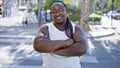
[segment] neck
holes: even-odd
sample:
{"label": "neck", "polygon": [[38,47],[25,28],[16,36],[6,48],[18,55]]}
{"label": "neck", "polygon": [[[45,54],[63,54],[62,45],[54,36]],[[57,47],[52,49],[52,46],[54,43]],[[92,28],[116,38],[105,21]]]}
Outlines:
{"label": "neck", "polygon": [[65,23],[61,24],[54,23],[54,26],[61,31],[65,31],[66,25]]}

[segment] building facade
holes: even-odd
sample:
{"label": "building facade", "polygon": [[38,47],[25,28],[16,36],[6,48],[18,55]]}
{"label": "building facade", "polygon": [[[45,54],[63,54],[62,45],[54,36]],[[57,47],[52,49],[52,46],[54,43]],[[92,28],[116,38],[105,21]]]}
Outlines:
{"label": "building facade", "polygon": [[25,6],[30,9],[31,8],[34,6],[37,6],[37,0],[1,0],[0,1],[2,1],[3,7],[1,8],[3,8],[2,12],[3,10],[2,14],[3,12],[4,17],[16,16],[19,10],[19,6]]}

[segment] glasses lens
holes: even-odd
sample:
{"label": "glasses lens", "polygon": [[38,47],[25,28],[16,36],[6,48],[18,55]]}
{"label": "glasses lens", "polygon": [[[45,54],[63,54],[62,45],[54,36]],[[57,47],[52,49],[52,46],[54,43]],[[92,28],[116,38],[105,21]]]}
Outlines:
{"label": "glasses lens", "polygon": [[49,13],[53,14],[60,13],[64,11],[63,9],[59,9],[58,11],[52,11]]}

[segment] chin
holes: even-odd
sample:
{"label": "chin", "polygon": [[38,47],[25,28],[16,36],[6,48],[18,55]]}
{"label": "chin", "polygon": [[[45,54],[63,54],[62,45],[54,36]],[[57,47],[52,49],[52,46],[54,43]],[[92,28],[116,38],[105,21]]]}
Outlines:
{"label": "chin", "polygon": [[59,24],[63,24],[63,21],[55,21],[55,23]]}

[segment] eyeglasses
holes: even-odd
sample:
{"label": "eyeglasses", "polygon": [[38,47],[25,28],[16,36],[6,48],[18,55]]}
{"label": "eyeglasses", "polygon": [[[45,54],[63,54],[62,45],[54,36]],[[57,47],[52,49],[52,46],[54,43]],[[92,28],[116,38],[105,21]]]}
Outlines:
{"label": "eyeglasses", "polygon": [[52,11],[49,13],[54,15],[58,13],[63,13],[65,11],[62,9],[57,10],[59,11]]}

